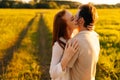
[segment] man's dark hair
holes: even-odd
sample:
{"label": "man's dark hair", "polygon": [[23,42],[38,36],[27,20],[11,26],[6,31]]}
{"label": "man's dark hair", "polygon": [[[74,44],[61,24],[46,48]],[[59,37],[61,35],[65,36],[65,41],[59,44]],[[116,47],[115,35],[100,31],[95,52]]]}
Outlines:
{"label": "man's dark hair", "polygon": [[97,18],[97,12],[95,7],[91,4],[86,4],[84,5],[83,5],[79,7],[80,11],[79,14],[79,18],[83,17],[84,21],[85,21],[84,26],[87,27],[88,25],[92,25],[90,26],[94,25]]}

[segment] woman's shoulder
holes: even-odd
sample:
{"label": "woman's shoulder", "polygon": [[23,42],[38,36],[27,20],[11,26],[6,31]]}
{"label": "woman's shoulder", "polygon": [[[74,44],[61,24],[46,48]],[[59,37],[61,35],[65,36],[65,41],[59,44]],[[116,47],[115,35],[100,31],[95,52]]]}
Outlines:
{"label": "woman's shoulder", "polygon": [[59,46],[59,44],[57,40],[55,43],[54,41],[53,47]]}
{"label": "woman's shoulder", "polygon": [[[56,41],[53,46],[53,47],[57,47],[62,48],[59,43],[60,42]],[[66,44],[67,41],[62,37],[60,37],[59,40],[64,43]]]}
{"label": "woman's shoulder", "polygon": [[52,49],[53,47],[53,49],[62,50],[61,46],[59,44],[57,40],[53,45]]}
{"label": "woman's shoulder", "polygon": [[63,52],[63,48],[61,47],[57,41],[56,41],[53,46],[52,49],[52,53],[58,56],[58,55],[61,56]]}

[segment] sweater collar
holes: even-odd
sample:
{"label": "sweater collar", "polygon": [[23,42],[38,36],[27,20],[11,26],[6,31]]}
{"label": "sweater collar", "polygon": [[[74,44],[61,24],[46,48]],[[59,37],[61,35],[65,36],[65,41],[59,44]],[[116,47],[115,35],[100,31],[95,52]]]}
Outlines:
{"label": "sweater collar", "polygon": [[93,34],[97,36],[99,36],[95,31],[83,30],[85,31],[81,31],[77,34]]}
{"label": "sweater collar", "polygon": [[67,42],[63,37],[59,37],[61,38],[59,39],[65,43]]}

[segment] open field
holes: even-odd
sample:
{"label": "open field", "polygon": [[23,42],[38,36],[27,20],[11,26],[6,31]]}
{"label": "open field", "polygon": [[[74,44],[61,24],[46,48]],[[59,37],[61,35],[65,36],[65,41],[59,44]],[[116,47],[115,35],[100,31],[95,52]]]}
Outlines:
{"label": "open field", "polygon": [[[54,16],[58,10],[54,10],[50,9],[49,10],[37,9],[0,9],[0,79],[7,80],[48,80],[50,79],[49,74],[49,66],[51,58],[51,51],[52,31],[52,25]],[[101,48],[99,60],[97,67],[96,80],[120,80],[120,18],[119,13],[120,15],[120,9],[98,9],[99,19],[96,25],[95,31],[99,34],[100,38],[100,42]],[[74,14],[75,14],[77,10],[69,10]]]}

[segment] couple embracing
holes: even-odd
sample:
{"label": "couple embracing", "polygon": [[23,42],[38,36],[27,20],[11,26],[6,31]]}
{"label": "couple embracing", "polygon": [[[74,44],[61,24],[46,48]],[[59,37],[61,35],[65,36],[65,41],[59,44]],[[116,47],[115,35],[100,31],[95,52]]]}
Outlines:
{"label": "couple embracing", "polygon": [[[98,18],[96,9],[93,5],[89,4],[85,4],[85,5],[80,6],[75,16],[72,15],[69,11],[65,10],[59,11],[55,16],[53,26],[53,40],[52,53],[52,57],[50,67],[50,75],[52,80],[95,80],[96,69],[96,65],[98,61],[99,53],[100,49],[99,40],[98,34],[94,31],[94,26],[97,18]],[[74,32],[75,28],[78,32],[74,34]]]}

